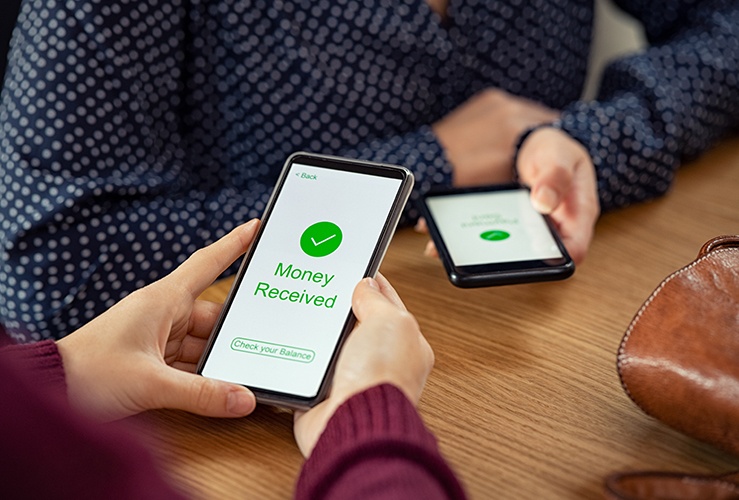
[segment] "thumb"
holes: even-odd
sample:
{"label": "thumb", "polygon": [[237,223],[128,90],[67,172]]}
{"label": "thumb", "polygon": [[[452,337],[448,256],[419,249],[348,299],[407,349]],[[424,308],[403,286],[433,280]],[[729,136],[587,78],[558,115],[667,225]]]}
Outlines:
{"label": "thumb", "polygon": [[537,211],[543,214],[551,214],[560,204],[566,197],[571,188],[573,180],[574,162],[570,162],[569,158],[565,158],[559,156],[547,158],[546,163],[541,163],[533,170],[537,173],[532,175],[532,179],[526,183],[531,186],[531,203]]}
{"label": "thumb", "polygon": [[548,214],[554,211],[569,192],[573,182],[574,172],[578,159],[578,151],[571,146],[564,133],[554,128],[548,128],[536,131],[524,142],[519,156],[517,168],[523,182],[531,187],[531,201],[536,210],[541,213]]}
{"label": "thumb", "polygon": [[363,278],[355,288],[352,299],[352,309],[359,322],[366,320],[372,315],[378,313],[377,309],[386,307],[397,308],[383,293],[377,280],[373,278]]}
{"label": "thumb", "polygon": [[161,399],[159,407],[184,410],[198,415],[214,417],[242,417],[251,413],[256,408],[256,401],[252,392],[245,387],[239,385],[213,379],[167,367],[162,374],[161,386],[158,392]]}

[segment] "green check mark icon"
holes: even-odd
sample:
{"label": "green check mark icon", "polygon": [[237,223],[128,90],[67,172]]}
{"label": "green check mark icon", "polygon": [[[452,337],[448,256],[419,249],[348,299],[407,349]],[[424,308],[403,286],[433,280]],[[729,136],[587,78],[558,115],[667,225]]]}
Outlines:
{"label": "green check mark icon", "polygon": [[341,244],[343,238],[343,234],[339,226],[331,222],[325,221],[314,223],[305,230],[300,239],[300,245],[302,250],[308,255],[314,257],[323,257],[332,253],[338,249]]}

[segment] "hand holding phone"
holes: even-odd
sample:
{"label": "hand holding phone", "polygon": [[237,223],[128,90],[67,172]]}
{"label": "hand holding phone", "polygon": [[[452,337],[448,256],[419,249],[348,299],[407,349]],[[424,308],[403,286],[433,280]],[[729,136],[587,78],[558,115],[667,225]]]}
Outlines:
{"label": "hand holding phone", "polygon": [[434,190],[424,195],[420,208],[432,238],[451,282],[458,287],[476,287],[556,280],[570,277],[574,272],[575,266],[562,243],[550,218],[537,212],[531,204],[529,189],[516,183],[484,187]]}
{"label": "hand holding phone", "polygon": [[413,404],[417,405],[434,362],[433,351],[421,332],[418,323],[407,311],[401,299],[388,281],[379,272],[375,280],[365,279],[356,286],[352,299],[353,309],[359,322],[349,336],[339,355],[329,397],[320,404],[306,412],[295,412],[294,435],[303,456],[308,457],[336,409],[352,396],[375,386],[388,383],[401,390]]}
{"label": "hand holding phone", "polygon": [[264,214],[259,232],[251,249],[247,252],[197,370],[201,375],[248,386],[260,402],[295,408],[309,408],[325,397],[339,349],[355,321],[351,311],[352,292],[362,277],[375,276],[411,190],[413,178],[408,170],[401,167],[297,152],[287,160]]}

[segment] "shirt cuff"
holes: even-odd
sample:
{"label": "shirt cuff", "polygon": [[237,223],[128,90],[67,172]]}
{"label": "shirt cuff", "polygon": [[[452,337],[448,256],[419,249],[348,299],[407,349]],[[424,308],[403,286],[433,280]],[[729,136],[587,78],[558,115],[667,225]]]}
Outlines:
{"label": "shirt cuff", "polygon": [[55,342],[51,340],[45,340],[34,343],[10,345],[0,349],[0,356],[23,372],[32,385],[42,387],[55,392],[66,393],[66,379],[62,359]]}
{"label": "shirt cuff", "polygon": [[[447,492],[444,498],[464,498],[464,492],[455,475],[439,452],[435,438],[426,428],[415,407],[397,387],[389,384],[381,384],[353,396],[337,409],[304,466],[297,485],[298,498],[320,498],[340,481],[343,474],[350,474],[362,469],[361,477],[381,473],[367,463],[385,463],[390,470],[398,464],[392,460],[400,460],[415,470],[424,470],[424,482],[436,480],[441,490]],[[419,485],[410,483],[405,490],[412,490]]]}
{"label": "shirt cuff", "polygon": [[350,441],[368,441],[381,434],[384,439],[397,438],[425,447],[436,447],[436,439],[425,427],[417,411],[401,390],[390,384],[383,384],[354,395],[340,406],[328,423],[326,428],[314,450],[320,453],[322,447],[331,447],[335,443]]}

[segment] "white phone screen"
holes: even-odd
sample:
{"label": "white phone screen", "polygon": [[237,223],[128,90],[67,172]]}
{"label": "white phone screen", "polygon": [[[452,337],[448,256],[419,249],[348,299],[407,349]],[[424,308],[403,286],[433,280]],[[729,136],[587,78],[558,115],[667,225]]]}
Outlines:
{"label": "white phone screen", "polygon": [[562,258],[563,256],[544,219],[531,205],[528,189],[517,189],[513,190],[443,195],[428,197],[426,202],[454,264],[458,266],[480,265],[492,263],[516,262]]}
{"label": "white phone screen", "polygon": [[401,185],[400,179],[349,172],[295,163],[291,166],[250,262],[202,371],[204,376],[267,390],[309,398],[316,396],[333,355],[350,310],[353,290],[366,271]]}

